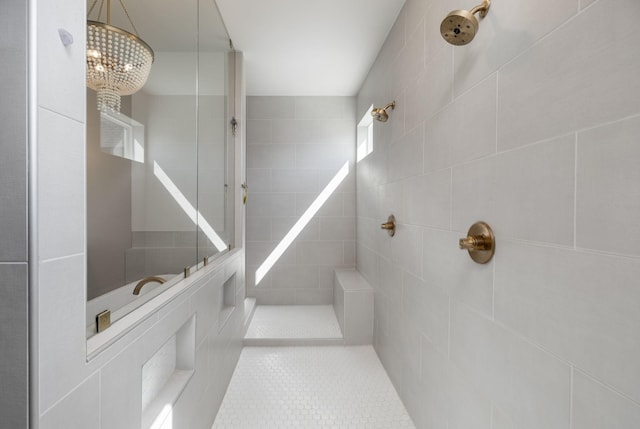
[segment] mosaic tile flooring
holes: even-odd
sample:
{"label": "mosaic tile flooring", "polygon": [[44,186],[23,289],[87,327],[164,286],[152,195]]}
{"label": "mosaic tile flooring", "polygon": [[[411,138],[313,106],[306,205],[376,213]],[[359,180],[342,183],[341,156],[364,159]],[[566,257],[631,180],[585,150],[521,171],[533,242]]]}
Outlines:
{"label": "mosaic tile flooring", "polygon": [[332,306],[328,305],[284,305],[276,306],[258,305],[250,325],[244,339],[343,339],[342,334]]}
{"label": "mosaic tile flooring", "polygon": [[392,429],[415,428],[383,368],[372,346],[347,347],[341,346],[325,346],[321,347],[248,347],[244,348],[212,429],[346,428],[361,429]]}

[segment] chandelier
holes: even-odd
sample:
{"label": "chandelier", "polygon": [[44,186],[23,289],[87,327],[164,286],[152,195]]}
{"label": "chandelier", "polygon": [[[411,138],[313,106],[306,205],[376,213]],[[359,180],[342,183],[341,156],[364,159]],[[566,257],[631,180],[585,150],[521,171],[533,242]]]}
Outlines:
{"label": "chandelier", "polygon": [[[107,23],[87,20],[87,49],[86,53],[87,71],[87,86],[97,92],[97,106],[99,111],[120,111],[120,97],[124,95],[130,95],[140,90],[147,80],[154,57],[154,53],[150,46],[141,39],[124,5],[123,0],[119,1],[136,35],[111,25],[111,0],[106,0],[107,6]],[[101,0],[97,19],[100,20],[105,0]],[[99,0],[94,0],[88,14],[90,15]]]}

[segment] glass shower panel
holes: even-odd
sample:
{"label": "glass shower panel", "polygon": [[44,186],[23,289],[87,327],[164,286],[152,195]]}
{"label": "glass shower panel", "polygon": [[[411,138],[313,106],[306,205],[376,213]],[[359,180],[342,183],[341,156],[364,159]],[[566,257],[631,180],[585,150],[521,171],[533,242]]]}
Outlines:
{"label": "glass shower panel", "polygon": [[[145,163],[132,165],[132,245],[125,257],[126,282],[135,282],[150,276],[168,276],[181,274],[185,267],[197,264],[196,238],[197,234],[197,218],[195,214],[197,204],[197,117],[198,35],[197,30],[198,0],[185,0],[180,3],[180,15],[158,15],[155,27],[164,31],[156,31],[157,40],[147,42],[154,48],[155,58],[148,81],[142,90],[132,96],[132,113],[134,119],[145,125]],[[178,18],[183,23],[178,27],[175,22]]]}
{"label": "glass shower panel", "polygon": [[230,69],[230,52],[229,40],[215,5],[213,1],[202,1],[199,5],[199,18],[200,22],[198,60],[198,211],[199,218],[198,227],[198,255],[199,261],[227,250],[233,239],[232,228],[224,222],[230,218],[228,211],[232,204],[231,198],[234,185],[229,169],[232,152],[229,147],[233,141],[229,124],[230,114],[233,110],[233,97],[229,96],[232,85]]}
{"label": "glass shower panel", "polygon": [[[213,0],[157,0],[151,10],[140,3],[127,4],[128,12],[136,23],[138,34],[154,49],[154,60],[148,80],[141,90],[131,96],[121,97],[121,112],[101,117],[97,109],[95,92],[87,89],[87,331],[89,336],[96,333],[96,317],[97,313],[110,312],[111,323],[181,280],[185,267],[191,267],[191,272],[201,267],[203,258],[226,251],[233,237],[233,227],[228,224],[227,216],[231,212],[227,189],[233,189],[227,163],[233,163],[227,145],[231,140],[228,124],[233,98],[228,92],[233,88],[230,66],[230,41]],[[128,21],[122,10],[113,7],[112,24],[128,29]]]}

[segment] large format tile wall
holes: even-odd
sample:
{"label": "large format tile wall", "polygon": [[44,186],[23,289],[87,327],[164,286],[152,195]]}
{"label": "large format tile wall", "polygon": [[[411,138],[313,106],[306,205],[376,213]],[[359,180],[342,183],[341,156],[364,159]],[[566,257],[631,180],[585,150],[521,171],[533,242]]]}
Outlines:
{"label": "large format tile wall", "polygon": [[[449,11],[468,6],[452,0],[408,0],[358,96],[358,116],[373,103],[380,106],[394,99],[398,103],[387,124],[374,124],[374,152],[357,165],[357,267],[375,288],[375,348],[419,428],[624,429],[640,426],[640,286],[640,228],[640,79],[640,33],[631,31],[640,16],[640,3],[635,0],[541,0],[534,3],[494,1],[473,42],[465,47],[448,46],[439,35],[439,24]],[[475,220],[488,221],[498,238],[495,259],[487,265],[477,265],[456,244]],[[379,224],[394,212],[400,226],[394,239],[379,231]]]}
{"label": "large format tile wall", "polygon": [[[353,170],[355,158],[355,97],[272,97],[252,96],[247,98],[247,180],[249,188],[247,211],[247,285],[249,296],[255,296],[259,304],[329,304],[333,302],[333,272],[336,267],[355,267],[355,174]],[[346,163],[349,163],[349,175],[308,223],[261,282],[255,286],[256,271]]]}
{"label": "large format tile wall", "polygon": [[0,190],[0,382],[0,429],[26,427],[28,419],[28,268],[27,199],[27,155],[28,151],[27,136],[28,113],[27,108],[27,49],[28,37],[26,24],[28,12],[27,4],[22,0],[7,0],[0,5],[0,54],[3,64],[0,74]]}
{"label": "large format tile wall", "polygon": [[[31,183],[33,193],[30,201],[34,222],[31,226],[32,321],[31,421],[29,427],[37,429],[140,428],[142,415],[142,367],[186,322],[196,319],[194,374],[171,409],[173,428],[210,428],[240,353],[243,333],[244,251],[240,248],[221,262],[198,271],[183,283],[184,291],[158,310],[147,314],[143,320],[106,349],[88,359],[85,326],[86,275],[85,150],[85,51],[86,15],[85,4],[82,0],[47,1],[31,0],[28,5],[32,15],[29,24],[33,64],[36,72],[30,119],[34,124]],[[235,309],[225,323],[220,316],[223,282],[235,274]],[[62,27],[74,36],[74,43],[65,47],[57,33]],[[25,181],[18,177],[12,189],[19,195]],[[22,428],[27,425],[7,423],[4,412],[1,427]],[[12,327],[18,332],[24,326],[16,322]],[[5,232],[5,218],[0,229]],[[25,248],[19,253],[24,258]]]}

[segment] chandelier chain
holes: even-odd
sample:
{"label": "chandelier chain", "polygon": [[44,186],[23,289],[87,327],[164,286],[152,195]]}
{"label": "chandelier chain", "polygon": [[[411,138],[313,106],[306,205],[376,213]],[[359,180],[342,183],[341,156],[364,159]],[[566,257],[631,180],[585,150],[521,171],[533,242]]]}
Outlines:
{"label": "chandelier chain", "polygon": [[[118,0],[136,36],[140,37],[137,29],[131,18],[129,13],[125,5],[123,0]],[[98,12],[97,21],[100,21],[101,16],[104,5],[105,0],[100,0],[100,6]],[[98,0],[93,0],[90,8],[87,14],[87,18],[89,18],[94,9],[98,2]],[[107,0],[108,2],[111,0]]]}
{"label": "chandelier chain", "polygon": [[123,0],[119,0],[120,3],[136,35],[137,36],[139,37],[139,35],[137,30],[124,4]]}
{"label": "chandelier chain", "polygon": [[[94,0],[87,14],[87,19],[90,16],[97,3],[98,0]],[[102,9],[102,5],[104,1],[105,0],[102,0],[100,10]],[[99,17],[98,18],[99,20]]]}

